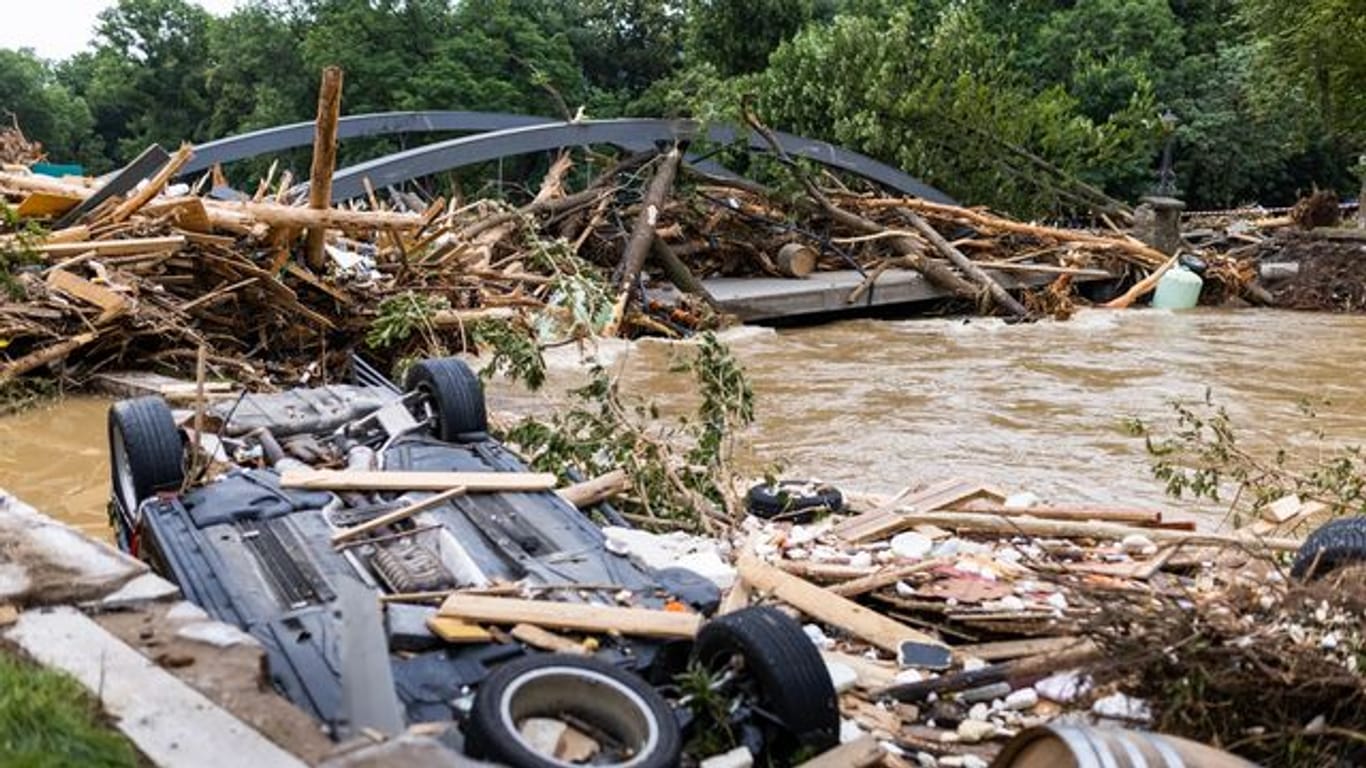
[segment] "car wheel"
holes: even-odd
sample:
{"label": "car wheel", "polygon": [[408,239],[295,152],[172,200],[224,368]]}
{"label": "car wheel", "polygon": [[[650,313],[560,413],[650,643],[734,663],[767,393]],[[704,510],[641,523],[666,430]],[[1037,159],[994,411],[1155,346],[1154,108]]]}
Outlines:
{"label": "car wheel", "polygon": [[1295,578],[1310,579],[1321,577],[1340,567],[1358,562],[1366,563],[1366,515],[1334,520],[1316,529],[1303,543],[1297,553],[1291,568],[1291,576]]}
{"label": "car wheel", "polygon": [[434,418],[433,433],[445,442],[474,441],[485,438],[488,428],[488,423],[482,383],[464,362],[456,358],[439,358],[416,363],[409,370],[405,380],[406,390],[421,393],[427,413],[418,414]]}
{"label": "car wheel", "polygon": [[184,450],[180,432],[165,401],[156,395],[116,402],[110,409],[107,419],[112,492],[125,520],[133,524],[139,503],[159,491],[179,490],[184,482]]}
{"label": "car wheel", "polygon": [[840,722],[837,696],[827,668],[816,647],[795,620],[772,606],[755,606],[724,615],[705,624],[699,632],[694,651],[694,659],[713,671],[734,667],[753,682],[755,705],[774,718],[781,727],[771,731],[765,741],[769,759],[780,759],[801,747],[822,751],[838,744]]}
{"label": "car wheel", "polygon": [[[466,726],[466,749],[473,757],[503,763],[514,768],[565,768],[585,762],[624,768],[670,768],[678,764],[682,747],[679,725],[667,702],[644,679],[596,658],[553,654],[538,654],[500,665],[479,685]],[[533,718],[562,722],[591,739],[597,750],[591,757],[573,762],[548,753],[525,731]]]}

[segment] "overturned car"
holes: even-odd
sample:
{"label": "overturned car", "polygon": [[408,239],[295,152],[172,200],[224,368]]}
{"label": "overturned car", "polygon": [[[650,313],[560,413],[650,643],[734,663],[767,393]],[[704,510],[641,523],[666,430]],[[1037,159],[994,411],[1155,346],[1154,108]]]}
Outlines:
{"label": "overturned car", "polygon": [[[518,457],[490,436],[481,382],[459,359],[434,359],[414,364],[402,390],[362,366],[359,383],[221,400],[209,409],[203,433],[216,436],[193,449],[165,400],[148,396],[115,403],[108,415],[112,484],[111,513],[121,548],[143,559],[213,617],[246,630],[264,646],[272,684],[339,741],[363,732],[395,735],[419,724],[456,752],[515,766],[619,765],[643,768],[686,764],[702,757],[689,744],[741,744],[773,765],[835,745],[840,730],[836,696],[822,658],[794,620],[771,607],[748,608],[716,617],[720,591],[711,582],[684,568],[655,569],[609,549],[594,518],[625,524],[606,503],[582,511],[549,488],[513,490],[531,475]],[[589,605],[665,610],[697,616],[696,632],[653,636],[624,627],[562,652],[547,652],[533,634],[443,618],[443,600],[462,595],[534,597],[553,612],[584,612]],[[487,490],[408,490],[432,477],[477,477]],[[365,482],[315,483],[323,472]]]}

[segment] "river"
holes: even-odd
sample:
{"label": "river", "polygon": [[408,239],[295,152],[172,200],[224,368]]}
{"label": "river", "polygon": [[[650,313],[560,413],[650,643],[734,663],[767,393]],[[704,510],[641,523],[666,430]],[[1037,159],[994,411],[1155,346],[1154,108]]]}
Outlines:
{"label": "river", "polygon": [[[1207,387],[1231,413],[1240,440],[1268,451],[1273,445],[1308,451],[1316,446],[1305,427],[1321,429],[1332,444],[1366,444],[1366,317],[1265,311],[1201,310],[1183,313],[1091,310],[1066,321],[1013,326],[992,319],[857,320],[791,330],[743,329],[729,337],[755,388],[757,417],[746,462],[754,469],[779,460],[789,476],[816,477],[852,488],[885,492],[952,476],[989,482],[1009,491],[1028,490],[1049,501],[1156,507],[1173,504],[1150,476],[1144,445],[1120,428],[1127,416],[1159,423],[1170,419],[1170,398],[1201,399]],[[106,535],[107,466],[104,398],[76,397],[0,421],[0,485],[47,512],[95,534]],[[677,345],[648,342],[615,351],[624,356],[626,388],[677,408],[686,407],[692,386],[667,370]],[[542,410],[550,396],[494,391],[489,398],[494,409]],[[559,349],[551,386],[564,386],[575,377]],[[1312,398],[1318,415],[1309,425],[1298,404]]]}

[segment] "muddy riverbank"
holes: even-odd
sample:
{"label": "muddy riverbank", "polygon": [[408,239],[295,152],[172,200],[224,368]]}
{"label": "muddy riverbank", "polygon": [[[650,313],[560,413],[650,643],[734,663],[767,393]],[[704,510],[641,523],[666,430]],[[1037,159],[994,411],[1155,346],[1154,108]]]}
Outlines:
{"label": "muddy riverbank", "polygon": [[[1324,399],[1314,424],[1336,443],[1358,443],[1366,432],[1366,393],[1358,386],[1366,372],[1366,317],[1265,311],[1083,311],[1069,322],[1008,325],[995,320],[854,321],[779,331],[743,328],[730,342],[751,376],[758,403],[748,467],[757,472],[777,460],[792,474],[814,476],[853,487],[890,493],[905,486],[959,476],[1064,502],[1091,502],[1158,507],[1170,503],[1150,476],[1143,444],[1123,432],[1123,418],[1163,419],[1170,397],[1200,398],[1208,386],[1241,427],[1240,438],[1260,446],[1307,447],[1299,402]],[[0,483],[47,512],[94,534],[106,536],[105,398],[75,397],[0,421]],[[607,349],[625,355],[628,389],[653,395],[665,408],[688,399],[688,380],[669,373],[670,344],[647,342]],[[525,412],[553,407],[553,394],[526,395],[496,386],[490,392],[491,408]],[[566,349],[552,353],[549,393],[578,381],[577,355]]]}

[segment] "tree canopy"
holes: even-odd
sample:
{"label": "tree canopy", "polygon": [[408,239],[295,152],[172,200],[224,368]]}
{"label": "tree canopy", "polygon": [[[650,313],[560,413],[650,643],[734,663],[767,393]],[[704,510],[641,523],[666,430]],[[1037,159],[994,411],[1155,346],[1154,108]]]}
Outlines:
{"label": "tree canopy", "polygon": [[[42,61],[26,50],[0,50],[0,118],[13,117],[58,162],[75,160],[101,172],[126,161],[148,144],[199,141],[312,117],[317,77],[324,65],[341,65],[346,73],[344,112],[426,109],[490,110],[559,116],[583,107],[590,116],[691,115],[706,119],[735,116],[741,95],[752,94],[772,126],[843,144],[897,165],[965,200],[1026,214],[1081,208],[1096,191],[1130,201],[1152,190],[1164,142],[1172,141],[1180,192],[1196,207],[1285,202],[1312,185],[1352,188],[1349,172],[1366,141],[1366,0],[1076,0],[1072,2],[965,0],[252,0],[225,17],[213,17],[188,0],[120,0],[101,14],[90,49],[61,62]],[[1159,114],[1176,116],[1175,133],[1164,130]]]}

